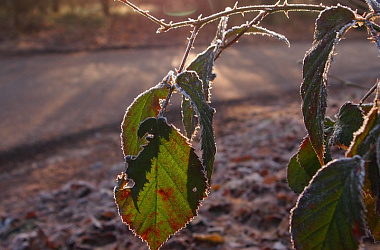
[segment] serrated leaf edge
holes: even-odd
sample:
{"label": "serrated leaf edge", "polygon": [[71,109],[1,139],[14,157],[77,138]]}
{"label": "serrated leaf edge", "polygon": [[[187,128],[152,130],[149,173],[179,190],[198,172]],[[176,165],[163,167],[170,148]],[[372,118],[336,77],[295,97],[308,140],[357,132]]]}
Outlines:
{"label": "serrated leaf edge", "polygon": [[[128,178],[127,173],[123,172],[119,175],[118,175],[116,180],[117,184],[114,188],[113,190],[113,194],[115,202],[118,208],[118,214],[124,224],[128,226],[129,230],[136,236],[140,239],[147,245],[149,249],[153,250],[150,246],[147,241],[146,241],[139,235],[136,232],[123,218],[120,211],[116,198],[116,193],[120,187],[121,186],[123,185],[123,187],[127,185],[129,180],[135,181],[132,179]],[[207,175],[204,168],[202,172],[205,178],[206,184],[205,195],[202,200],[199,200],[199,203],[197,207],[193,216],[193,217],[189,218],[188,222],[182,227],[168,236],[166,239],[157,249],[161,248],[170,238],[172,236],[176,234],[188,225],[197,215],[198,217],[198,213],[203,201],[207,198],[210,192],[210,187],[207,176]],[[195,150],[189,141],[190,140],[179,131],[181,130],[177,128],[172,124],[168,125],[170,126],[175,130],[177,131],[179,136],[180,136],[186,140],[186,144],[192,149],[190,150]],[[142,149],[137,156],[131,156],[134,157],[138,157],[142,151]],[[198,160],[202,163],[202,161],[197,155]],[[141,146],[145,148],[148,144]],[[156,118],[154,117],[149,117],[146,119],[152,118]],[[166,117],[161,117],[164,118],[166,121]],[[123,180],[126,182],[124,185]]]}

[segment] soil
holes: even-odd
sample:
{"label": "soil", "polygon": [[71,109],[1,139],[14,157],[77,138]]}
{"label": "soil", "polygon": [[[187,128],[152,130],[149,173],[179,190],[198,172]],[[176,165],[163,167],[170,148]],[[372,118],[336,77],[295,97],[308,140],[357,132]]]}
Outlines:
{"label": "soil", "polygon": [[[199,210],[199,215],[187,227],[174,236],[164,245],[164,249],[287,249],[291,247],[288,229],[288,215],[296,200],[296,196],[288,189],[286,179],[286,165],[305,133],[303,127],[299,111],[299,104],[290,96],[279,102],[258,100],[248,100],[237,103],[224,104],[217,107],[220,111],[215,119],[215,123],[218,152],[216,157],[212,191]],[[146,249],[146,245],[131,233],[118,216],[112,192],[116,177],[124,168],[120,148],[118,130],[99,131],[79,140],[65,143],[58,148],[45,152],[30,159],[12,163],[12,170],[1,174],[0,190],[8,190],[0,193],[1,207],[0,237],[2,246],[12,249],[23,249],[22,246],[28,246],[33,249],[41,244],[45,244],[43,248],[84,249]],[[168,118],[178,123],[173,116]]]}
{"label": "soil", "polygon": [[[295,205],[297,197],[287,186],[286,175],[286,168],[288,161],[295,152],[305,133],[300,112],[299,96],[295,93],[279,100],[265,98],[220,104],[216,106],[218,111],[215,118],[215,127],[218,152],[216,156],[212,190],[200,209],[199,214],[187,227],[169,239],[161,249],[291,249],[289,229],[289,211]],[[114,178],[124,170],[119,141],[119,131],[113,127],[88,134],[71,141],[61,142],[59,147],[54,147],[28,159],[20,159],[7,164],[12,170],[0,174],[0,189],[6,191],[0,193],[0,244],[6,249],[148,249],[145,243],[133,235],[121,221],[114,202],[112,190],[116,183]],[[330,104],[334,113],[343,96],[338,94]],[[168,120],[179,126],[179,120],[168,113]]]}

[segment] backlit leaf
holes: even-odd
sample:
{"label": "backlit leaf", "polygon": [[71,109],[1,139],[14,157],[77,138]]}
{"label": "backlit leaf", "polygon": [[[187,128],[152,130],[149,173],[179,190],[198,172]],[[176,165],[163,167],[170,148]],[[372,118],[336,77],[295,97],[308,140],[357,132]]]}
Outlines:
{"label": "backlit leaf", "polygon": [[177,76],[176,81],[177,87],[185,97],[189,99],[198,117],[199,122],[201,131],[201,139],[202,159],[207,175],[208,180],[210,184],[216,150],[214,134],[213,125],[213,116],[215,111],[207,102],[203,94],[199,92],[199,87],[201,82],[196,72],[192,71],[185,71]]}
{"label": "backlit leaf", "polygon": [[362,193],[362,189],[365,171],[364,166],[364,161],[358,156],[351,158],[345,158],[332,161],[321,169],[312,180],[310,184],[299,197],[296,207],[291,212],[291,232],[293,244],[296,249],[357,249],[359,245],[359,240],[364,234],[364,207]]}
{"label": "backlit leaf", "polygon": [[194,136],[196,131],[196,129],[198,126],[198,120],[196,116],[195,117],[195,112],[189,100],[184,96],[183,95],[181,108],[182,116],[182,121],[186,132],[186,136],[191,140]]}
{"label": "backlit leaf", "polygon": [[[213,74],[213,70],[215,55],[217,47],[216,45],[212,45],[203,52],[197,55],[197,56],[186,68],[187,71],[196,71],[202,83],[202,84],[193,87],[198,89],[199,93],[203,93],[205,98],[209,103],[211,96],[210,92],[211,84],[215,77],[215,74]],[[198,124],[198,120],[195,116],[194,110],[189,100],[183,95],[182,104],[182,121],[184,125],[187,137],[191,140],[196,130],[195,130]]]}
{"label": "backlit leaf", "polygon": [[366,221],[372,237],[378,242],[380,241],[380,217],[376,210],[376,202],[374,198],[369,194],[366,193],[364,197],[364,201],[366,209]]}
{"label": "backlit leaf", "polygon": [[378,138],[373,136],[375,132],[378,134],[380,129],[378,119],[378,107],[374,106],[369,113],[365,116],[363,124],[359,130],[354,133],[354,137],[352,142],[349,148],[346,153],[346,157],[351,157],[355,155],[359,155],[362,156],[366,154],[374,144]]}
{"label": "backlit leaf", "polygon": [[200,87],[203,91],[205,99],[209,102],[210,100],[210,86],[211,82],[215,79],[216,75],[213,73],[213,69],[216,50],[217,46],[215,45],[211,45],[213,46],[209,46],[206,50],[199,54],[197,56],[186,68],[186,71],[193,71],[197,72],[198,76],[202,83]]}
{"label": "backlit leaf", "polygon": [[235,26],[230,29],[226,31],[225,38],[226,39],[231,38],[229,37],[235,36],[241,33],[242,31],[243,33],[249,35],[264,35],[276,38],[290,46],[290,42],[289,41],[285,36],[275,32],[259,26],[254,25],[248,28],[249,29],[244,32],[244,30],[248,27],[248,24],[244,24],[240,26]]}
{"label": "backlit leaf", "polygon": [[345,31],[355,24],[355,13],[345,7],[340,6],[327,9],[321,13],[316,23],[313,46],[305,55],[303,66],[303,81],[301,86],[302,110],[304,118],[304,122],[314,149],[322,165],[323,164],[324,150],[324,123],[326,108],[327,91],[326,88],[326,79],[334,49],[339,40]]}
{"label": "backlit leaf", "polygon": [[289,163],[287,175],[289,186],[295,193],[301,193],[308,184],[315,174],[321,167],[321,165],[310,142],[309,137],[306,137],[302,143],[297,153],[292,158]]}
{"label": "backlit leaf", "polygon": [[347,149],[350,145],[353,138],[353,134],[362,126],[364,119],[363,112],[359,106],[353,103],[347,102],[341,107],[339,111],[338,118],[334,126],[334,132],[332,136],[331,141],[333,145],[337,145],[343,148]]}
{"label": "backlit leaf", "polygon": [[301,166],[297,159],[298,157],[298,153],[296,153],[291,159],[289,162],[287,169],[287,179],[289,187],[296,193],[298,194],[302,192],[307,185],[308,185],[311,178]]}
{"label": "backlit leaf", "polygon": [[148,243],[151,249],[158,249],[169,237],[187,224],[196,214],[201,202],[207,195],[207,184],[202,164],[188,142],[186,138],[182,136],[176,128],[167,124],[165,118],[148,118],[141,124],[139,134],[149,134],[146,138],[148,143],[136,157],[126,157],[127,165],[127,170],[118,177],[118,184],[114,190],[116,203],[123,221],[129,225],[130,229]]}
{"label": "backlit leaf", "polygon": [[145,138],[138,138],[137,133],[137,129],[144,120],[149,117],[156,117],[161,109],[160,100],[165,99],[169,92],[168,83],[169,79],[173,73],[169,72],[168,76],[165,77],[161,83],[139,95],[128,108],[126,112],[121,126],[122,130],[121,137],[124,156],[131,155],[137,155],[141,151],[142,147],[145,143]]}

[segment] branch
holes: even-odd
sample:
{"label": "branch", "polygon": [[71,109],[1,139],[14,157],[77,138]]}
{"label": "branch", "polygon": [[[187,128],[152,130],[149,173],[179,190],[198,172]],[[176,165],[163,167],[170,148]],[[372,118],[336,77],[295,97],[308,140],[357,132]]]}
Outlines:
{"label": "branch", "polygon": [[197,26],[200,22],[201,26],[207,23],[212,22],[222,17],[251,12],[264,12],[269,14],[282,11],[286,13],[290,11],[308,11],[319,12],[325,10],[325,5],[299,4],[288,4],[286,0],[285,3],[281,5],[277,4],[273,5],[255,5],[239,7],[235,6],[234,8],[225,10],[207,17],[196,19],[190,19],[187,21],[183,21],[175,23],[165,23],[162,18],[161,20],[149,14],[149,12],[141,9],[132,3],[128,0],[117,0],[123,3],[130,7],[134,10],[158,24],[160,27],[156,32],[165,32],[179,27],[186,26]]}
{"label": "branch", "polygon": [[[184,69],[186,62],[190,52],[193,47],[195,40],[196,37],[203,24],[199,23],[194,27],[194,28],[192,32],[191,31],[191,36],[189,39],[189,41],[185,52],[179,68],[177,72],[177,74],[181,73]],[[164,112],[166,111],[166,108],[169,103],[171,97],[175,88],[173,84],[171,84],[169,92],[163,104],[162,103],[162,108],[159,114],[159,117],[162,117]]]}
{"label": "branch", "polygon": [[254,25],[256,25],[261,22],[261,20],[265,18],[269,13],[264,11],[261,11],[247,26],[243,31],[239,33],[236,37],[225,45],[221,46],[214,60],[218,59],[221,54],[223,50],[229,47],[233,44],[237,42],[240,38],[243,35]]}

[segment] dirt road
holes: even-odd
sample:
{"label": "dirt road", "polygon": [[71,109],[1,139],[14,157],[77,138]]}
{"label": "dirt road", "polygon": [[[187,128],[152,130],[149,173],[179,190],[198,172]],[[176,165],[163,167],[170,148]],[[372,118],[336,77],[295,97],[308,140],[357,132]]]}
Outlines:
{"label": "dirt road", "polygon": [[[0,58],[0,152],[25,145],[32,145],[37,142],[51,140],[55,138],[120,122],[127,107],[138,94],[156,84],[171,70],[178,66],[182,56],[183,48],[153,48],[151,49],[103,51],[99,52],[84,52],[68,54],[53,54],[18,56],[7,58]],[[213,86],[213,101],[220,102],[242,98],[266,98],[280,97],[285,94],[298,92],[302,74],[299,62],[310,45],[309,43],[293,43],[289,49],[284,44],[253,47],[253,45],[238,45],[227,50],[217,62],[215,69],[217,77]],[[332,73],[345,79],[366,86],[374,84],[380,72],[379,61],[375,46],[364,41],[342,41],[337,48],[338,54],[332,67]]]}

